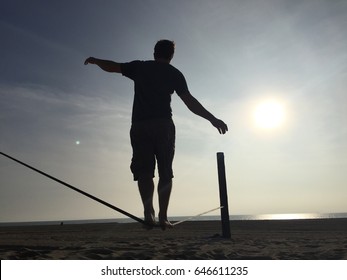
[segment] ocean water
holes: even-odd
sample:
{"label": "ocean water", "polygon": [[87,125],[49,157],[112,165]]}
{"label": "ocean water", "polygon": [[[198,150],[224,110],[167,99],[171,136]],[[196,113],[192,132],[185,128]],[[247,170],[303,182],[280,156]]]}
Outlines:
{"label": "ocean water", "polygon": [[[328,219],[347,218],[347,213],[295,213],[291,214],[274,214],[252,215],[230,215],[229,217],[231,221],[234,220],[282,220],[305,219]],[[118,218],[116,219],[96,219],[74,220],[50,221],[42,221],[20,222],[0,222],[0,226],[5,226],[46,225],[60,225],[61,223],[66,224],[91,224],[102,223],[130,223],[135,221],[129,218]],[[192,221],[220,220],[221,219],[220,215],[207,215],[203,216],[199,216],[195,217],[185,216],[170,217],[170,221],[180,221],[188,219]]]}

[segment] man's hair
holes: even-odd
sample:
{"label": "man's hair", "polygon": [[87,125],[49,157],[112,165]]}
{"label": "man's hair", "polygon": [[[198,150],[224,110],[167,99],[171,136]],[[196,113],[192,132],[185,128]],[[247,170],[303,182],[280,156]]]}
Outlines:
{"label": "man's hair", "polygon": [[168,59],[172,59],[175,49],[175,45],[174,41],[166,40],[159,40],[156,44],[154,48],[154,55],[155,59],[159,58]]}

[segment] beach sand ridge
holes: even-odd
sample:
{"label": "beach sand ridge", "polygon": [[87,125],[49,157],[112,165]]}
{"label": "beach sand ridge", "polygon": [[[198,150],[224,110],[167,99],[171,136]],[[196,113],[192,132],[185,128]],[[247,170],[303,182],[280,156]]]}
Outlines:
{"label": "beach sand ridge", "polygon": [[9,227],[0,227],[0,259],[61,259],[80,260],[123,259],[127,260],[138,259],[208,259],[212,260],[227,259],[239,259],[243,260],[254,259],[334,259],[332,260],[347,259],[347,219],[318,219],[314,220],[253,221],[231,221],[231,239],[221,238],[221,221],[191,221],[178,225],[172,229],[163,231],[158,228],[151,230],[144,230],[139,223],[118,223],[100,224],[27,226]]}

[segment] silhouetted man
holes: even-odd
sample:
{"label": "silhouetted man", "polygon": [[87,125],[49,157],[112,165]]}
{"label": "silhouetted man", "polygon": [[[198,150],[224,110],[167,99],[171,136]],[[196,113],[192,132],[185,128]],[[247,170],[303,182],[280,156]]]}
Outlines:
{"label": "silhouetted man", "polygon": [[170,64],[174,54],[175,46],[174,41],[161,40],[156,43],[154,50],[154,61],[134,61],[127,63],[121,63],[89,57],[84,64],[95,64],[105,71],[119,73],[133,80],[135,84],[135,91],[132,114],[132,122],[130,135],[133,152],[131,167],[135,182],[137,181],[144,208],[144,220],[150,226],[155,225],[155,214],[153,206],[154,182],[153,182],[155,166],[157,162],[159,177],[158,187],[159,207],[159,223],[162,229],[172,226],[167,217],[167,212],[172,186],[173,171],[172,167],[175,145],[175,127],[172,119],[171,102],[171,96],[175,91],[190,110],[194,113],[206,119],[223,135],[228,130],[227,125],[221,120],[216,118],[201,105],[190,93],[185,79],[182,73]]}

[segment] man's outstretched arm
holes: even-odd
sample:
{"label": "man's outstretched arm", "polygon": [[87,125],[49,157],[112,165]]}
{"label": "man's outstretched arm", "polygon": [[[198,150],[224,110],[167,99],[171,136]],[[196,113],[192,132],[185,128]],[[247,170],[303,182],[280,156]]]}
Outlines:
{"label": "man's outstretched arm", "polygon": [[98,59],[93,57],[90,57],[86,59],[84,63],[85,65],[90,64],[94,64],[98,65],[101,69],[107,72],[116,73],[121,73],[121,70],[120,63],[114,62],[114,61]]}
{"label": "man's outstretched arm", "polygon": [[220,134],[224,134],[228,131],[228,127],[227,126],[222,120],[218,119],[215,117],[201,105],[201,103],[196,99],[188,92],[187,93],[180,95],[180,97],[183,101],[190,111],[199,116],[206,119],[206,120],[210,121],[213,126],[216,127]]}

